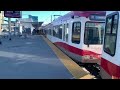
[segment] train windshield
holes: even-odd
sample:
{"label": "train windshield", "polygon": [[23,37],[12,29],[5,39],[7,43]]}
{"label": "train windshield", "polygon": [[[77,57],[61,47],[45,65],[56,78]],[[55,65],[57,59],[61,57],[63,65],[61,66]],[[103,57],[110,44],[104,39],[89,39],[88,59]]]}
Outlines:
{"label": "train windshield", "polygon": [[85,30],[84,43],[86,44],[90,43],[88,44],[102,44],[103,43],[103,39],[104,27],[105,23],[103,22],[86,22],[85,26]]}
{"label": "train windshield", "polygon": [[104,51],[110,55],[113,56],[115,55],[116,45],[117,34],[118,26],[118,21],[119,17],[117,13],[107,16],[106,20],[105,31],[104,44],[103,48],[104,46]]}

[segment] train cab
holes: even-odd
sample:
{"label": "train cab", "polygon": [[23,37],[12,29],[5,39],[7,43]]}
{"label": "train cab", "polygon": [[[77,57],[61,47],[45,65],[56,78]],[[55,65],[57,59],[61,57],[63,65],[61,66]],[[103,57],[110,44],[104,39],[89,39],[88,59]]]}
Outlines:
{"label": "train cab", "polygon": [[106,16],[105,30],[104,34],[103,45],[102,55],[100,67],[100,74],[103,79],[120,79],[120,58],[119,60],[120,56],[120,40],[119,42],[120,36],[120,20],[119,15],[120,17],[120,12],[118,11],[107,11]]}

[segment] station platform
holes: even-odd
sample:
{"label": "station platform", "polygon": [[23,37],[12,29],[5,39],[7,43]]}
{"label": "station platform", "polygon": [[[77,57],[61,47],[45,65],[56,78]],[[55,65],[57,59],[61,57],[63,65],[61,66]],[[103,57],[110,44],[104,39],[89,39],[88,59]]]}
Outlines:
{"label": "station platform", "polygon": [[60,50],[46,38],[43,36],[37,35],[35,36],[28,36],[27,38],[19,37],[12,37],[12,40],[10,41],[6,38],[2,38],[2,45],[0,45],[0,79],[93,79],[94,76],[90,75],[89,73],[85,71],[71,59]]}

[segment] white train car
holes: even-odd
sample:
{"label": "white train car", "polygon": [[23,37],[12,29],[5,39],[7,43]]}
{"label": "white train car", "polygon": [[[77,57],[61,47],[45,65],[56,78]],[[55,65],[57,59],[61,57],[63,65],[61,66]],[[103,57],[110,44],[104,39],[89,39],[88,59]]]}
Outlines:
{"label": "white train car", "polygon": [[99,64],[100,62],[102,50],[102,41],[104,29],[105,19],[106,12],[104,11],[73,11],[65,15],[60,17],[48,25],[50,26],[46,28],[48,32],[47,34],[47,38],[69,56],[75,60],[79,62],[86,63],[97,63]]}
{"label": "white train car", "polygon": [[100,74],[103,79],[120,79],[120,40],[119,42],[120,36],[120,20],[119,15],[120,17],[120,11],[108,11],[106,14],[106,18],[105,31],[104,38],[103,42],[104,41],[102,54],[101,63]]}

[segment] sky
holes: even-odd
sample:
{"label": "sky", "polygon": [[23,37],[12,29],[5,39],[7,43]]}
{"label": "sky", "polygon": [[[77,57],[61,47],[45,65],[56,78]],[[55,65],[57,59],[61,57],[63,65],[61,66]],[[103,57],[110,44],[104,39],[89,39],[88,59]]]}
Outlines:
{"label": "sky", "polygon": [[[38,20],[39,22],[41,21],[45,22],[42,24],[46,24],[51,22],[51,15],[64,15],[69,12],[71,11],[22,11],[22,18],[28,18],[28,15],[37,16],[38,16]],[[15,21],[16,19],[17,18],[14,19],[13,17],[11,20]]]}

